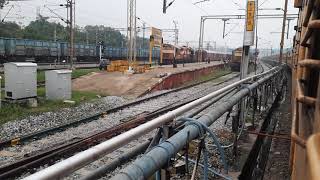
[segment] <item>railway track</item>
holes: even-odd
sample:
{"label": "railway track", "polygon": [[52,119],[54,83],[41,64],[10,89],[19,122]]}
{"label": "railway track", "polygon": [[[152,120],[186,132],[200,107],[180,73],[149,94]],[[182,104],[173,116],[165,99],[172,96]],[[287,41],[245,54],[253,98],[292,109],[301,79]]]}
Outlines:
{"label": "railway track", "polygon": [[[230,78],[227,82],[213,83],[210,80],[192,85],[151,96],[126,104],[110,110],[107,115],[114,112],[126,110],[125,109],[136,112],[131,116],[125,117],[121,119],[116,123],[108,128],[104,128],[104,130],[92,134],[88,133],[82,137],[75,136],[59,146],[55,146],[47,148],[48,150],[39,149],[36,154],[29,153],[24,155],[30,156],[22,159],[8,165],[0,167],[0,179],[17,177],[21,175],[25,172],[33,172],[38,168],[52,164],[57,161],[71,156],[77,152],[88,148],[102,141],[113,137],[150,120],[160,115],[184,105],[201,97],[230,83],[230,84],[237,80],[234,78]],[[45,131],[35,133],[24,137],[20,137],[20,142],[26,142],[49,134],[72,126],[86,122],[90,122],[95,120],[102,119],[107,114],[103,113],[95,116],[61,126],[45,130]],[[16,138],[2,143],[2,145],[8,145],[18,140]],[[156,107],[145,102],[155,101],[159,101],[160,98],[162,102],[157,102]],[[185,94],[177,100],[171,98],[181,94]],[[203,84],[207,84],[204,87],[200,88]],[[189,91],[184,93],[181,91]]]}
{"label": "railway track", "polygon": [[[132,152],[128,148],[134,149],[134,148],[139,146],[149,141],[150,137],[154,136],[155,132],[154,130],[153,132],[141,137],[137,140],[133,141],[126,145],[120,148],[100,159],[92,163],[73,173],[66,177],[66,179],[75,179],[88,180],[101,178],[104,179],[108,179],[112,177],[120,171],[123,168],[130,164],[137,157],[140,155],[135,155],[130,161],[120,162],[124,164],[114,165],[114,159],[121,158],[123,153]],[[214,100],[211,102],[206,103],[197,107],[193,109],[188,113],[182,116],[198,118],[205,114],[214,108],[218,106],[219,103],[226,102],[230,98],[238,91],[234,90],[221,95],[221,97],[217,97],[218,101]],[[232,135],[231,127],[232,129],[232,125],[230,120],[227,119],[231,118],[226,113],[216,121],[214,125],[210,127],[215,132],[222,130],[225,132],[226,129]],[[224,137],[224,140],[221,141],[223,146],[230,146],[230,142]],[[260,65],[261,73],[270,68],[269,67]],[[214,147],[212,154],[217,153]]]}
{"label": "railway track", "polygon": [[[38,167],[44,164],[50,164],[55,157],[58,159],[62,157],[67,157],[102,140],[110,138],[133,127],[135,127],[153,118],[171,110],[181,106],[202,96],[212,91],[212,87],[218,88],[224,83],[213,83],[208,81],[195,84],[144,98],[138,100],[110,110],[106,113],[98,114],[95,116],[82,119],[61,126],[48,129],[21,137],[5,141],[1,143],[3,149],[4,148],[9,145],[20,142],[22,147],[27,142],[40,140],[50,134],[54,134],[54,132],[61,131],[69,127],[81,124],[83,126],[87,125],[82,123],[88,123],[103,118],[103,116],[119,111],[128,110],[136,112],[132,116],[141,115],[137,118],[124,117],[112,126],[93,135],[89,135],[90,133],[85,137],[78,137],[76,136],[66,141],[66,143],[59,146],[55,146],[49,150],[43,151],[39,149],[36,151],[41,152],[34,155],[31,153],[24,154],[24,156],[31,156],[0,168],[0,179],[15,176],[27,169]],[[176,100],[178,95],[182,91],[188,91],[188,94]],[[155,102],[158,101],[155,106],[151,106],[147,104],[151,101]],[[205,88],[201,88],[201,90],[195,91],[203,84],[207,84]],[[196,91],[197,96],[191,96],[191,94],[195,94]],[[161,98],[162,102],[159,102],[159,98]],[[175,99],[172,98],[173,95]]]}
{"label": "railway track", "polygon": [[180,100],[176,102],[169,105],[148,113],[140,113],[137,117],[128,119],[123,119],[121,124],[112,127],[93,135],[89,136],[85,138],[76,139],[71,142],[58,147],[29,157],[2,168],[0,168],[0,179],[11,178],[23,173],[27,170],[32,171],[33,168],[36,168],[45,164],[49,165],[56,161],[70,156],[82,150],[84,150],[99,143],[104,140],[109,139],[118,135],[150,120],[154,119],[154,118],[167,112],[182,106],[188,103],[193,101],[199,97],[197,96],[184,100]]}
{"label": "railway track", "polygon": [[[153,95],[144,97],[128,103],[108,110],[102,113],[99,113],[95,115],[75,120],[68,123],[53,127],[29,134],[28,134],[3,141],[0,141],[0,150],[8,146],[19,144],[26,142],[30,140],[38,139],[46,135],[49,135],[59,131],[61,131],[67,128],[74,127],[79,125],[83,123],[87,123],[98,119],[101,117],[105,116],[107,114],[113,113],[132,106],[147,102],[148,101],[155,100],[164,96],[174,93],[203,84],[211,81],[216,79],[218,78],[214,78],[204,81],[200,82],[178,88],[160,93]],[[214,84],[219,85],[223,83],[223,82],[219,83]],[[230,78],[231,79],[239,75],[236,75]],[[231,74],[232,73],[229,73],[224,76],[227,76]]]}

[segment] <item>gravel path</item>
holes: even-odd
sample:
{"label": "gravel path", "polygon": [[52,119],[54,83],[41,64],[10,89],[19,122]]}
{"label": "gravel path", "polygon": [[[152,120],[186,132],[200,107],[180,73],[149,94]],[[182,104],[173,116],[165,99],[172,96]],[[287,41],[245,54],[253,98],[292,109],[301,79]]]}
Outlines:
{"label": "gravel path", "polygon": [[[149,112],[168,105],[179,100],[183,100],[200,95],[202,96],[221,88],[238,80],[238,78],[233,78],[233,79],[217,85],[218,80],[209,82],[187,89],[177,92],[171,93],[160,98],[155,99],[109,114],[105,117],[97,120],[68,129],[62,132],[57,133],[29,143],[25,145],[20,145],[13,147],[6,148],[0,152],[0,164],[4,165],[20,159],[26,154],[31,154],[42,150],[48,148],[54,147],[77,138],[85,137],[96,133],[121,123],[122,120],[133,117],[144,112]],[[108,155],[104,158],[86,167],[87,168],[79,171],[69,177],[72,179],[76,178],[97,167],[111,159],[110,157],[114,157],[123,152],[128,147],[123,147]],[[96,110],[94,105],[90,104],[77,111],[70,110],[69,113],[62,116],[58,116],[57,120],[51,120],[55,123],[64,122],[67,116],[67,119],[72,119],[77,112],[80,117]],[[17,130],[10,134],[6,135],[6,137],[12,137],[12,134],[16,134],[27,131],[32,132],[38,128],[27,126],[26,129],[18,131],[26,127],[18,125]],[[230,124],[224,125],[224,118],[220,118],[221,120],[216,122],[214,126],[217,129],[229,129]],[[153,134],[147,134],[147,135],[127,145],[130,147],[148,138]],[[121,105],[125,100],[116,97],[112,97],[115,102]],[[41,120],[42,124],[47,124],[46,118],[49,116],[43,115]],[[102,110],[110,106],[107,105],[100,108]],[[12,121],[11,127],[16,127]],[[6,126],[10,129],[10,127],[7,122]],[[228,100],[226,96],[223,100]],[[37,120],[32,122],[36,124]],[[27,119],[25,123],[29,123]],[[63,121],[58,119],[65,119]],[[235,75],[231,74],[230,77]],[[33,121],[30,118],[29,121]],[[4,125],[2,128],[6,128]]]}
{"label": "gravel path", "polygon": [[[120,154],[137,145],[144,142],[149,138],[153,136],[154,136],[155,130],[143,136],[138,139],[133,141],[122,147],[118,149],[113,152],[108,154],[102,158],[86,166],[75,172],[66,178],[67,179],[73,180],[78,179],[83,176],[99,167],[108,163],[116,157],[120,155]],[[224,124],[225,119],[226,115],[224,115],[216,121],[210,128],[216,132],[220,132],[230,129],[231,125],[231,123],[229,120],[227,124]],[[142,156],[143,155],[139,155],[139,156],[135,158],[130,162],[127,163],[116,169],[111,173],[108,174],[104,177],[100,179],[108,179],[112,177],[118,173],[121,169],[129,165],[133,161],[138,158]],[[215,107],[220,103],[227,101],[230,96],[230,95],[223,98],[218,102],[211,106],[200,114],[204,114],[211,110]],[[222,143],[226,144],[230,143],[228,139],[227,138],[223,138]],[[210,148],[212,153],[218,154],[219,153],[212,149],[215,149],[208,147]],[[196,109],[189,111],[192,112],[196,110]],[[228,134],[228,132],[223,132],[226,134]],[[180,116],[181,117],[184,115]]]}
{"label": "gravel path", "polygon": [[47,112],[36,115],[29,116],[26,118],[18,120],[8,122],[0,126],[0,140],[4,140],[9,139],[33,132],[39,131],[44,129],[67,123],[76,119],[92,116],[92,115],[106,111],[106,110],[120,105],[126,101],[123,98],[114,96],[108,96],[92,102],[88,102],[80,105],[76,107],[66,108],[53,112]]}
{"label": "gravel path", "polygon": [[[103,118],[87,123],[79,125],[80,126],[69,128],[62,132],[56,133],[35,141],[28,143],[24,145],[19,145],[12,147],[5,148],[1,151],[0,164],[5,165],[14,161],[21,159],[26,154],[32,154],[41,150],[51,148],[56,146],[73,140],[76,138],[83,138],[101,131],[121,123],[121,119],[122,120],[133,117],[144,112],[150,112],[162,107],[165,107],[169,105],[178,100],[185,100],[185,99],[200,95],[202,96],[216,90],[221,88],[238,80],[238,78],[233,78],[233,79],[224,83],[217,85],[217,81],[209,82],[187,89],[181,91],[168,94],[155,99],[150,100],[140,104],[126,108],[116,112],[109,114]],[[79,112],[84,114],[90,110],[83,110]],[[32,132],[33,127],[29,129],[22,126],[20,127],[27,129]],[[46,122],[46,119],[43,119],[39,122]],[[231,77],[235,76],[233,73],[233,76],[229,75]],[[36,123],[37,121],[33,122]]]}
{"label": "gravel path", "polygon": [[[230,120],[225,124],[226,113],[223,115],[214,123],[209,128],[213,130],[218,136],[220,140],[220,141],[223,145],[227,145],[231,143],[230,139],[231,135],[230,137],[231,122]],[[91,171],[92,171],[98,167],[99,167],[99,164],[108,163],[107,159],[111,156],[117,156],[118,151],[123,152],[121,151],[125,151],[126,147],[122,147],[120,148],[114,152],[107,155],[103,158],[97,161],[96,161],[82,169],[67,177],[69,178],[66,179],[71,179],[73,180],[85,175]],[[210,138],[207,138],[208,147],[211,156],[210,163],[212,167],[219,167],[223,166],[219,163],[219,156],[220,158],[218,151],[213,147],[209,145],[213,143],[212,142]],[[207,113],[220,104],[228,100],[232,95],[233,94],[229,94],[208,108],[206,109],[198,115],[195,117],[199,117]],[[119,167],[111,173],[109,173],[104,177],[100,179],[108,179],[114,176],[118,173],[124,168],[129,165],[136,159],[144,155],[139,155],[130,162],[127,163]],[[137,142],[141,143],[146,140],[148,136],[144,136],[130,143],[126,146],[130,146],[136,145]],[[191,112],[193,112],[202,107],[203,106],[199,106],[199,107],[192,110],[187,113],[180,116],[181,117],[185,116],[186,115]],[[191,143],[195,144],[198,140],[196,140]],[[191,159],[193,153],[191,151]],[[177,119],[179,118],[178,116]]]}

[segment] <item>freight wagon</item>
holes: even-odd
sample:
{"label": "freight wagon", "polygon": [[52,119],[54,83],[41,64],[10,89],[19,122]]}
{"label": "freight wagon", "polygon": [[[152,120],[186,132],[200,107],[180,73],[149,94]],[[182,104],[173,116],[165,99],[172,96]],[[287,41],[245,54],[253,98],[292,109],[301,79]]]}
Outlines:
{"label": "freight wagon", "polygon": [[197,50],[196,53],[196,57],[198,62],[202,62],[217,61],[229,62],[230,61],[232,57],[232,53],[226,52],[215,51],[201,50]]}

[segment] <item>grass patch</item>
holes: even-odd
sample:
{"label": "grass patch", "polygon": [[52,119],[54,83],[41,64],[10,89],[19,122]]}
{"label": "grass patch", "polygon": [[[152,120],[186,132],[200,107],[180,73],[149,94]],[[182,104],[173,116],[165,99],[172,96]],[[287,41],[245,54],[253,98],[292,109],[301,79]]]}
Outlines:
{"label": "grass patch", "polygon": [[224,76],[230,73],[231,73],[231,72],[230,68],[224,68],[226,69],[222,69],[212,72],[214,73],[208,74],[210,75],[200,77],[197,81],[200,82],[209,80],[214,78],[218,78],[222,76]]}
{"label": "grass patch", "polygon": [[206,81],[212,79],[221,77],[226,75],[232,72],[230,68],[225,68],[217,70],[216,70],[209,74],[208,75],[202,76],[199,78],[193,81],[189,82],[186,84],[184,85],[189,85],[197,83]]}
{"label": "grass patch", "polygon": [[35,115],[41,113],[50,111],[54,111],[62,108],[73,107],[77,106],[81,103],[89,101],[97,98],[97,93],[87,92],[73,91],[72,94],[72,98],[71,100],[75,101],[75,104],[67,104],[62,102],[64,101],[60,100],[46,100],[45,97],[45,89],[46,88],[42,87],[37,89],[38,97],[38,107],[34,108],[29,107],[25,107],[17,104],[3,104],[2,108],[0,110],[0,125],[1,125],[9,121],[15,120],[18,119],[23,118],[30,115]]}
{"label": "grass patch", "polygon": [[[96,72],[100,70],[97,68],[91,68],[89,69],[77,69],[72,71],[72,78],[78,78],[82,76],[86,75],[92,72]],[[40,82],[44,82],[45,80],[45,71],[38,71],[37,74],[37,80],[38,84]]]}
{"label": "grass patch", "polygon": [[77,69],[72,72],[72,78],[78,78],[82,76],[86,75],[92,72],[96,72],[101,71],[97,68],[93,68],[91,69]]}

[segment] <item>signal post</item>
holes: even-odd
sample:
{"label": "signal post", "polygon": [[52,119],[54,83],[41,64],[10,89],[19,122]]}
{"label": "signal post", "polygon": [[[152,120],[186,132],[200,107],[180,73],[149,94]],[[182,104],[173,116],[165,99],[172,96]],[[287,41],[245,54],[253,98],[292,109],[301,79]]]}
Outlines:
{"label": "signal post", "polygon": [[159,29],[152,27],[150,39],[149,52],[149,63],[151,67],[152,65],[152,53],[153,55],[152,51],[154,47],[160,47],[160,64],[162,64],[163,60],[163,52],[162,54],[163,46],[163,42],[162,31]]}
{"label": "signal post", "polygon": [[[248,76],[249,56],[250,46],[254,45],[255,29],[256,17],[256,13],[257,5],[255,0],[247,0],[246,13],[246,19],[244,35],[243,44],[242,58],[241,62],[241,66],[240,79],[244,79]],[[239,118],[235,118],[234,122],[233,123],[235,137],[234,135],[234,147],[233,151],[234,155],[236,155],[237,149],[237,141],[239,122],[245,123],[244,122],[245,119],[246,103],[244,99],[240,101],[239,108]],[[244,86],[246,85],[242,85],[242,87]]]}

